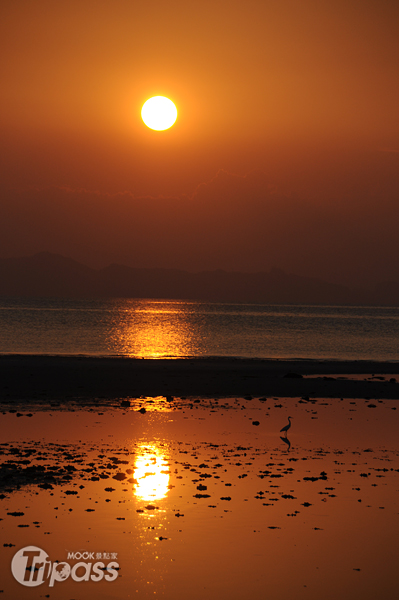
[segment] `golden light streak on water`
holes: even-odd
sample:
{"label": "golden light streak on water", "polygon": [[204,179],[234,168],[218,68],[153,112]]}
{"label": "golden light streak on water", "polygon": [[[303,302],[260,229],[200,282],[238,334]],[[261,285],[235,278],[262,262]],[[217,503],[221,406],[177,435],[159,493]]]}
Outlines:
{"label": "golden light streak on water", "polygon": [[164,448],[154,443],[153,444],[140,446],[137,450],[134,466],[134,492],[137,498],[141,500],[150,501],[159,500],[166,497],[169,490],[170,471]]}
{"label": "golden light streak on water", "polygon": [[113,342],[119,353],[140,358],[182,357],[195,354],[196,348],[193,344],[193,325],[190,321],[190,316],[183,310],[179,310],[179,302],[176,307],[167,305],[163,302],[149,301],[142,300],[138,305],[134,305],[130,311],[126,311],[117,323],[117,327],[113,334]]}

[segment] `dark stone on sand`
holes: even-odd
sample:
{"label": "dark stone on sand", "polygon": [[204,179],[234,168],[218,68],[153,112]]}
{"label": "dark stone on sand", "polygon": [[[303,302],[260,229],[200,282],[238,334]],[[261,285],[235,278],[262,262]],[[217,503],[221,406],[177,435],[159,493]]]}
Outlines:
{"label": "dark stone on sand", "polygon": [[138,412],[142,414],[145,414],[146,413],[146,409],[143,407],[139,409]]}
{"label": "dark stone on sand", "polygon": [[303,377],[304,376],[300,374],[295,372],[288,372],[283,376],[284,378],[297,379],[302,379]]}
{"label": "dark stone on sand", "polygon": [[252,425],[257,426],[261,425],[260,424],[260,422],[258,421],[254,421],[253,420]]}
{"label": "dark stone on sand", "polygon": [[120,472],[113,476],[113,479],[120,481],[122,481],[126,479],[127,477],[125,473],[121,472]]}
{"label": "dark stone on sand", "polygon": [[122,400],[121,405],[121,407],[129,407],[131,406],[131,402],[128,400]]}
{"label": "dark stone on sand", "polygon": [[320,479],[319,477],[311,476],[307,476],[303,477],[303,480],[307,481],[311,481],[314,482],[319,480]]}

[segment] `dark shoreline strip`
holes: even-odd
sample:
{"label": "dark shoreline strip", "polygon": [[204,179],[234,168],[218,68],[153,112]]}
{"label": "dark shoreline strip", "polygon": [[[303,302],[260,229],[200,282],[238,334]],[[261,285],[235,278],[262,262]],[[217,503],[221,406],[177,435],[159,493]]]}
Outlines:
{"label": "dark shoreline strip", "polygon": [[[224,358],[162,359],[136,359],[113,357],[79,357],[24,355],[2,355],[0,359],[0,401],[39,399],[45,401],[55,399],[106,397],[113,398],[168,395],[183,396],[225,397],[250,395],[255,396],[296,397],[304,396],[379,399],[399,399],[399,383],[383,381],[345,380],[335,379],[334,375],[370,374],[399,376],[399,363],[367,361],[265,360]],[[320,376],[306,379],[307,375]],[[298,377],[286,377],[294,373]],[[330,380],[322,377],[331,376]]]}

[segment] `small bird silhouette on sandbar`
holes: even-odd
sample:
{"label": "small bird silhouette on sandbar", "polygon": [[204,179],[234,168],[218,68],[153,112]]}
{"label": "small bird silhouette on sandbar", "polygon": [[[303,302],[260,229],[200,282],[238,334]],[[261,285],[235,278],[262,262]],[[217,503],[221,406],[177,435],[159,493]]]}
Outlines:
{"label": "small bird silhouette on sandbar", "polygon": [[291,421],[292,417],[288,416],[288,424],[281,429],[280,432],[285,432],[285,436],[287,436],[287,433],[289,429],[291,426]]}

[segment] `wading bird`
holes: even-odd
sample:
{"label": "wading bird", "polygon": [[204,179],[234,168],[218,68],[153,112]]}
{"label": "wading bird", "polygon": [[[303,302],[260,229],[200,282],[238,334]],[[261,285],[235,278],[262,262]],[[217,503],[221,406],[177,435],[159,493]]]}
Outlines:
{"label": "wading bird", "polygon": [[288,430],[291,426],[291,421],[292,417],[288,416],[288,424],[281,429],[280,432],[285,432],[286,437],[287,435]]}

